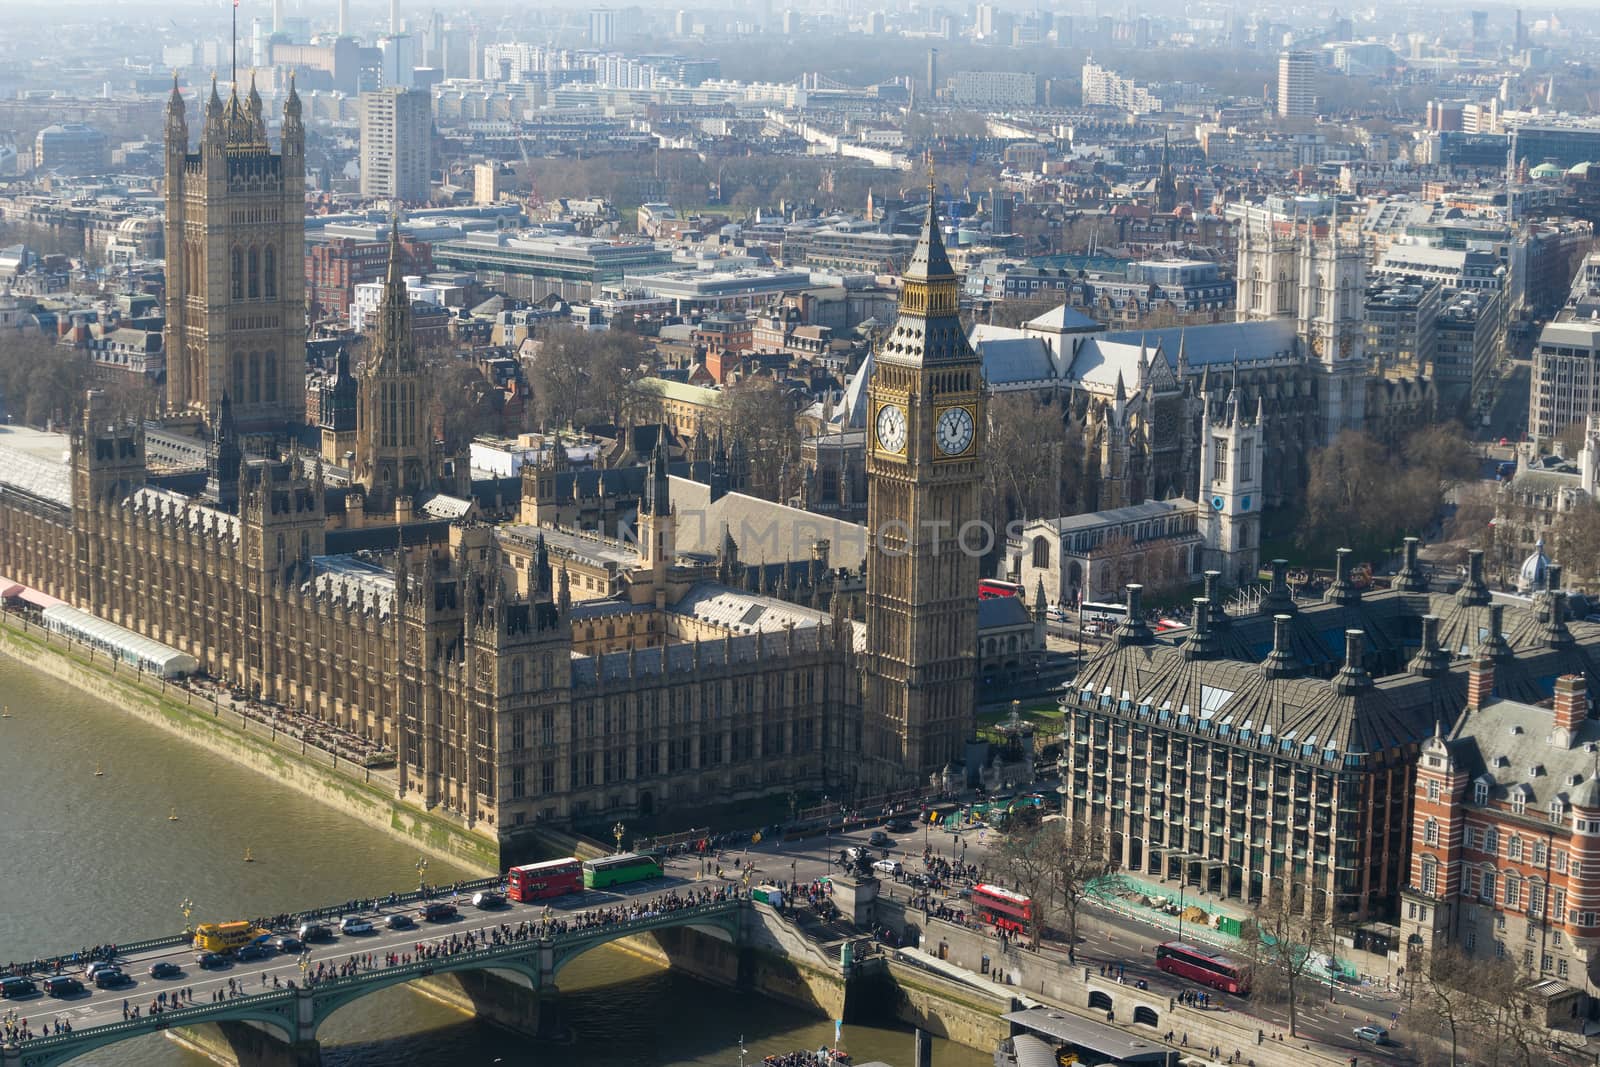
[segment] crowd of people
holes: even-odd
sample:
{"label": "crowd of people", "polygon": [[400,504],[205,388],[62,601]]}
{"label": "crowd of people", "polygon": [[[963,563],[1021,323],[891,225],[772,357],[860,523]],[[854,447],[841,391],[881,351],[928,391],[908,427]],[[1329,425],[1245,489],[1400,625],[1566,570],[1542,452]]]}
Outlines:
{"label": "crowd of people", "polygon": [[36,1030],[26,1017],[21,1015],[14,1009],[7,1012],[0,1020],[0,1042],[9,1044],[27,1041],[56,1034],[71,1033],[73,1029],[70,1019],[55,1018],[48,1022],[39,1023],[40,1029]]}
{"label": "crowd of people", "polygon": [[262,702],[207,679],[190,678],[183,684],[198,695],[219,705],[226,703],[230,710],[252,721],[271,728],[294,739],[358,762],[378,757],[384,751],[378,743],[333,723],[295,708]]}
{"label": "crowd of people", "polygon": [[61,973],[67,969],[76,970],[94,961],[113,961],[119,952],[116,944],[107,944],[81,948],[78,952],[64,955],[27,961],[11,961],[0,967],[0,977],[29,975],[39,973]]}

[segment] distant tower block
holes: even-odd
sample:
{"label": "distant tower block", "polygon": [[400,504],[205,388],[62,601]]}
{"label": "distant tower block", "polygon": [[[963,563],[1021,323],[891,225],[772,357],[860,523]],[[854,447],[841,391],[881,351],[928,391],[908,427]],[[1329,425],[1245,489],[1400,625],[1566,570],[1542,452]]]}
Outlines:
{"label": "distant tower block", "polygon": [[399,0],[390,0],[389,15],[389,31],[392,36],[401,32],[401,20]]}
{"label": "distant tower block", "polygon": [[348,36],[350,32],[349,5],[349,0],[339,0],[338,9],[338,19],[337,32],[340,37]]}

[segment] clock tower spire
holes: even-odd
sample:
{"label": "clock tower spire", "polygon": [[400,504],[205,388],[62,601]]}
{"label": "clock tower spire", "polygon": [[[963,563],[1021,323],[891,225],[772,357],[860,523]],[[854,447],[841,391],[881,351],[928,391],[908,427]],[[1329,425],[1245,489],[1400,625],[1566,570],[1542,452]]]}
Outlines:
{"label": "clock tower spire", "polygon": [[920,777],[962,757],[964,744],[975,728],[974,712],[979,556],[989,548],[989,538],[978,531],[979,497],[985,418],[981,362],[969,344],[959,320],[959,282],[942,242],[930,165],[929,205],[919,240],[904,273],[897,320],[874,355],[868,390],[871,441],[868,450],[870,548],[867,569],[864,751],[881,767]]}

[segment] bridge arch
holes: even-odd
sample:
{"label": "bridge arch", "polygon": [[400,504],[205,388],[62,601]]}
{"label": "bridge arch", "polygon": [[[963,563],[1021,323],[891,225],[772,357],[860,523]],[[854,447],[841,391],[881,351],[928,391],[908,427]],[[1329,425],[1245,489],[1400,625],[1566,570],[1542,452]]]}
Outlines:
{"label": "bridge arch", "polygon": [[29,1067],[57,1067],[88,1053],[130,1040],[186,1027],[220,1023],[255,1023],[288,1045],[295,1040],[293,992],[274,997],[242,998],[133,1020],[77,1030],[70,1034],[37,1039],[22,1046],[19,1062]]}
{"label": "bridge arch", "polygon": [[1159,1027],[1159,1015],[1155,1009],[1146,1005],[1139,1005],[1134,1008],[1133,1015],[1133,1023],[1140,1023],[1154,1027]]}
{"label": "bridge arch", "polygon": [[1109,1011],[1114,1009],[1113,999],[1110,994],[1100,990],[1091,990],[1088,995],[1087,1005],[1089,1008]]}
{"label": "bridge arch", "polygon": [[530,942],[528,957],[498,957],[488,960],[471,957],[459,959],[441,958],[384,970],[362,972],[353,978],[325,981],[312,987],[313,1008],[311,1029],[314,1035],[327,1020],[342,1009],[378,991],[406,985],[432,977],[470,972],[496,972],[519,985],[525,985],[530,996],[536,994],[541,987],[538,959],[539,947],[538,942]]}
{"label": "bridge arch", "polygon": [[[653,932],[666,926],[642,929],[626,924],[594,928],[591,936],[568,942],[556,950],[549,976],[550,983],[554,984],[557,975],[567,964],[590,951],[629,936]],[[739,943],[740,914],[736,911],[706,917],[702,920],[670,925],[675,929],[691,929],[735,945]]]}

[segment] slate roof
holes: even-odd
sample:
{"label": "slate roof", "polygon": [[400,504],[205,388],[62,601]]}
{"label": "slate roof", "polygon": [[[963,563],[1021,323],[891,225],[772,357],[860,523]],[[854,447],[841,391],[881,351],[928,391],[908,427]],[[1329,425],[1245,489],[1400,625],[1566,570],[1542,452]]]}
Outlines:
{"label": "slate roof", "polygon": [[980,634],[987,629],[999,629],[1032,624],[1033,620],[1021,597],[1003,596],[978,600],[978,619],[977,623]]}
{"label": "slate roof", "polygon": [[774,598],[733,589],[715,582],[703,581],[695,584],[669,609],[676,614],[691,616],[697,619],[741,632],[782,632],[791,624],[798,629],[823,625],[830,619],[828,614]]}
{"label": "slate roof", "polygon": [[726,493],[713,500],[710,485],[678,477],[669,478],[671,499],[676,513],[676,542],[679,553],[715,556],[720,551],[725,532],[731,533],[737,545],[740,562],[754,564],[809,559],[813,542],[824,539],[830,541],[830,566],[857,569],[866,553],[866,526],[735,492]]}
{"label": "slate roof", "polygon": [[1445,741],[1453,760],[1474,782],[1487,778],[1491,783],[1489,797],[1492,802],[1509,800],[1513,790],[1521,790],[1531,817],[1547,819],[1550,800],[1560,798],[1567,807],[1578,802],[1600,806],[1596,748],[1600,748],[1600,720],[1586,719],[1579,725],[1574,745],[1569,748],[1552,743],[1553,709],[1513,700],[1492,700],[1481,709],[1462,716]]}

